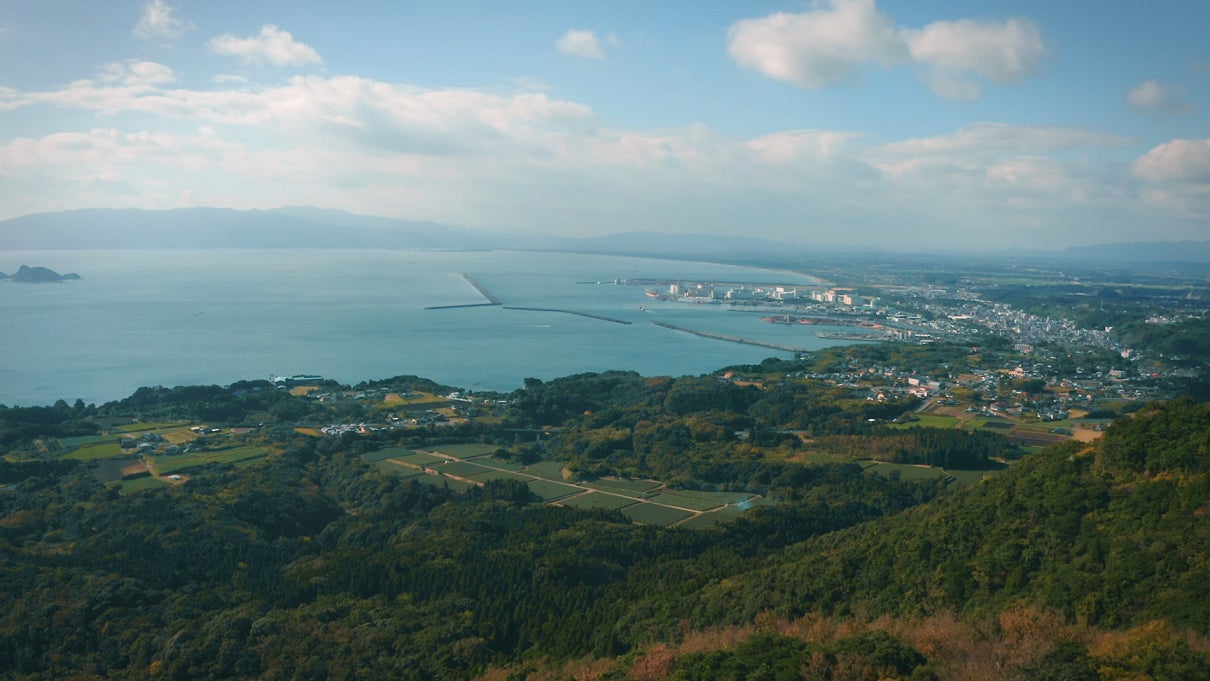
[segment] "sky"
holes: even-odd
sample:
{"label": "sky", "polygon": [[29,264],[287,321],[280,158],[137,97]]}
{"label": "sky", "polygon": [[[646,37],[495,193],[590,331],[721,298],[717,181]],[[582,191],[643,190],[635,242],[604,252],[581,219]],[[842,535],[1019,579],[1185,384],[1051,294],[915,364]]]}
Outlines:
{"label": "sky", "polygon": [[32,213],[108,207],[163,209],[196,206],[260,209],[304,205],[495,231],[585,236],[630,232],[749,236],[806,245],[983,251],[1007,248],[1055,249],[1096,243],[1210,239],[1210,6],[1205,0],[894,0],[536,2],[433,0],[290,0],[0,0],[0,220]]}

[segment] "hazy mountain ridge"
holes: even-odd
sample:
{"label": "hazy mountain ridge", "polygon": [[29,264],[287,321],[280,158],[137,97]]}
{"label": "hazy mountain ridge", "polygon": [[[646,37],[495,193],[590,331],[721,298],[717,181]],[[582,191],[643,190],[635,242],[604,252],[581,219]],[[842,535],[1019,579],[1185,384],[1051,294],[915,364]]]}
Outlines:
{"label": "hazy mountain ridge", "polygon": [[[882,252],[877,246],[861,249],[785,243],[756,237],[630,232],[590,237],[490,232],[434,223],[361,215],[341,210],[299,206],[288,206],[270,210],[239,210],[224,208],[182,208],[167,210],[119,209],[85,209],[53,213],[38,213],[0,221],[0,250],[263,248],[298,248],[507,249],[583,252],[639,256],[669,256],[681,258],[712,258],[798,254]],[[1202,241],[1114,243],[1072,247],[1059,251],[1012,249],[984,255],[1009,255],[1048,259],[1132,263],[1192,262],[1210,264],[1210,240]]]}

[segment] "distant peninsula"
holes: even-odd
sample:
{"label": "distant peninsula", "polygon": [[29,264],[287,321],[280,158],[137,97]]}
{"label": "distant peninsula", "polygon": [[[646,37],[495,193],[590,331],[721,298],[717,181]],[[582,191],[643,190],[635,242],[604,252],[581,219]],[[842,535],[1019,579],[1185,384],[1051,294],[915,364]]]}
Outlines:
{"label": "distant peninsula", "polygon": [[48,268],[39,266],[32,267],[27,265],[21,265],[17,272],[10,276],[0,271],[0,279],[20,283],[59,283],[65,281],[81,279],[80,275],[74,273],[60,274]]}

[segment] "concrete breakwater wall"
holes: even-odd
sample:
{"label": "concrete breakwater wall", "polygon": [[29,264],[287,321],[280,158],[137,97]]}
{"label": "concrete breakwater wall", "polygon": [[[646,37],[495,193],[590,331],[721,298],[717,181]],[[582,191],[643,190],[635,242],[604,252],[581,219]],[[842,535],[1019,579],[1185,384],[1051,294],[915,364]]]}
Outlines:
{"label": "concrete breakwater wall", "polygon": [[614,318],[596,314],[566,309],[532,307],[510,306],[505,306],[501,309],[513,310],[551,312],[575,315],[619,324],[630,325],[631,321]]}
{"label": "concrete breakwater wall", "polygon": [[757,340],[698,330],[682,327],[659,321],[652,321],[654,325],[671,330],[684,332],[703,337],[730,342],[751,345],[789,352],[798,353],[809,352],[805,349],[788,346]]}

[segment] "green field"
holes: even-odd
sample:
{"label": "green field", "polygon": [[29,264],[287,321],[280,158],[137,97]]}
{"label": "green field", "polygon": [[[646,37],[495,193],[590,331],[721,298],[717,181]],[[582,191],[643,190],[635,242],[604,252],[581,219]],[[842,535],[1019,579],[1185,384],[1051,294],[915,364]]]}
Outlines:
{"label": "green field", "polygon": [[417,452],[402,456],[394,456],[389,458],[394,458],[404,462],[421,466],[430,466],[448,461],[447,459],[423,452]]}
{"label": "green field", "polygon": [[569,496],[581,492],[580,488],[552,481],[531,479],[527,483],[529,490],[542,499],[543,502],[548,502]]}
{"label": "green field", "polygon": [[634,521],[639,523],[662,526],[667,526],[689,517],[694,514],[688,512],[644,502],[623,508],[621,512]]}
{"label": "green field", "polygon": [[112,441],[108,442],[101,442],[78,448],[67,454],[65,458],[85,461],[119,457],[123,455],[119,443]]}
{"label": "green field", "polygon": [[121,494],[126,495],[149,489],[156,489],[167,486],[169,483],[154,477],[146,476],[122,481],[118,485]]}
{"label": "green field", "polygon": [[647,493],[662,486],[662,482],[651,480],[632,480],[610,479],[600,479],[585,484],[584,486],[609,492],[627,493],[636,496],[643,496]]}
{"label": "green field", "polygon": [[955,417],[930,414],[913,414],[914,420],[904,423],[889,424],[891,428],[902,429],[916,427],[927,427],[947,429],[952,428],[961,420]]}
{"label": "green field", "polygon": [[393,461],[385,460],[374,461],[373,465],[387,473],[391,473],[404,478],[414,477],[420,475],[424,475],[423,471],[418,468]]}
{"label": "green field", "polygon": [[461,477],[470,477],[488,472],[490,469],[484,467],[473,463],[461,461],[447,461],[446,463],[430,466],[444,475],[451,475]]}
{"label": "green field", "polygon": [[363,460],[369,463],[373,463],[379,461],[389,458],[403,459],[417,453],[413,450],[399,447],[389,448],[367,453],[362,455]]}
{"label": "green field", "polygon": [[562,473],[563,463],[556,461],[543,461],[529,466],[524,471],[535,476],[549,480],[558,481],[564,480]]}
{"label": "green field", "polygon": [[741,516],[747,510],[736,506],[731,506],[717,510],[705,513],[689,518],[677,526],[693,529],[705,529],[721,523],[733,520]]}
{"label": "green field", "polygon": [[173,429],[181,427],[186,422],[163,422],[161,423],[133,423],[117,427],[115,430],[122,433],[128,433],[148,431],[164,429]]}
{"label": "green field", "polygon": [[268,454],[268,450],[263,447],[249,445],[222,450],[198,452],[180,455],[166,456],[159,456],[151,458],[151,462],[155,470],[162,475],[181,471],[189,468],[216,463],[234,463],[263,458]]}
{"label": "green field", "polygon": [[728,502],[723,500],[686,496],[681,494],[665,493],[654,496],[649,500],[653,502],[698,511],[707,511],[721,506]]}
{"label": "green field", "polygon": [[496,445],[490,445],[478,443],[463,444],[441,445],[426,448],[432,451],[437,451],[459,459],[466,459],[489,454],[501,448]]}
{"label": "green field", "polygon": [[639,503],[631,499],[602,492],[591,492],[565,499],[559,502],[563,506],[585,509],[593,509],[597,508],[614,510],[619,509]]}

